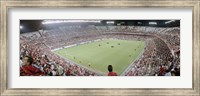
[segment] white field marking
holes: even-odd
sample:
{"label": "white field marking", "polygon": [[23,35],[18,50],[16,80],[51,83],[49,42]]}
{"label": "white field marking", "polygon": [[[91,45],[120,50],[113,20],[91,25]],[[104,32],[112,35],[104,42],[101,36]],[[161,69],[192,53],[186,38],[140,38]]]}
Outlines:
{"label": "white field marking", "polygon": [[124,76],[125,75],[125,71],[126,72],[131,69],[129,68],[135,65],[133,65],[134,63],[134,62],[140,58],[144,52],[144,50],[146,46],[146,41],[145,44],[143,45],[145,45],[142,51],[137,57],[134,61],[133,58],[131,61],[133,61],[122,73],[121,75],[120,73],[120,76]]}

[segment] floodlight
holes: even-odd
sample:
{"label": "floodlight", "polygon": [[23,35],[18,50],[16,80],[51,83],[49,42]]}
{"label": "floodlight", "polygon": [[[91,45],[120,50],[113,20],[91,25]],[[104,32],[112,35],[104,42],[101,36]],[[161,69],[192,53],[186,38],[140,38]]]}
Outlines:
{"label": "floodlight", "polygon": [[142,22],[137,22],[137,24],[142,24]]}
{"label": "floodlight", "polygon": [[20,25],[20,29],[23,29],[23,26]]}
{"label": "floodlight", "polygon": [[45,20],[41,23],[43,24],[47,24],[60,23],[78,23],[76,22],[81,23],[90,23],[88,22],[95,23],[101,23],[101,20]]}
{"label": "floodlight", "polygon": [[149,25],[157,25],[157,22],[149,22]]}
{"label": "floodlight", "polygon": [[171,20],[164,23],[167,24],[172,22],[175,22],[175,20]]}
{"label": "floodlight", "polygon": [[114,21],[108,21],[105,23],[110,24],[114,24]]}

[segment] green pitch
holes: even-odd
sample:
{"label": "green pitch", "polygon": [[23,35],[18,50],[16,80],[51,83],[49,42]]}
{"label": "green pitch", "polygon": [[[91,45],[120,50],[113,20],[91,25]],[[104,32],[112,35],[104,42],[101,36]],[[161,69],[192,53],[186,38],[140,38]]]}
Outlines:
{"label": "green pitch", "polygon": [[119,40],[115,40],[110,39],[106,40],[98,41],[94,42],[80,45],[55,51],[54,52],[65,58],[69,59],[89,69],[94,70],[97,72],[100,72],[104,74],[105,75],[107,75],[108,72],[107,67],[108,65],[112,65],[113,67],[113,71],[118,73],[117,74],[119,75],[136,59],[144,49],[145,43],[144,45],[144,41],[137,41]]}

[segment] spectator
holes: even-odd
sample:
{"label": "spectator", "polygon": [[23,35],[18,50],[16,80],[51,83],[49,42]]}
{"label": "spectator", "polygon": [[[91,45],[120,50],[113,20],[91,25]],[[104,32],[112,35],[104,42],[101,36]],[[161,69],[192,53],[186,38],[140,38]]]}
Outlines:
{"label": "spectator", "polygon": [[113,72],[113,68],[112,65],[109,65],[108,68],[108,72],[109,70],[108,76],[117,76],[117,73]]}
{"label": "spectator", "polygon": [[166,72],[165,76],[171,76],[171,74],[170,70],[166,70]]}
{"label": "spectator", "polygon": [[44,75],[44,73],[37,68],[36,69],[33,65],[32,67],[33,60],[34,59],[28,56],[25,56],[24,60],[23,61],[23,65],[20,69],[20,75],[23,76],[35,76]]}
{"label": "spectator", "polygon": [[22,63],[23,65],[22,58],[21,56],[20,58],[20,63],[19,61],[20,67],[21,68],[23,66]]}

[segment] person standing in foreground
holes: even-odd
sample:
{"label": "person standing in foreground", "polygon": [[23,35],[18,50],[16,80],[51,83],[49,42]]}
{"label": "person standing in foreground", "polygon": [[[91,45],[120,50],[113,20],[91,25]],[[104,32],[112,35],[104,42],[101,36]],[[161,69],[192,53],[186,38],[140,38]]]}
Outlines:
{"label": "person standing in foreground", "polygon": [[112,65],[108,65],[108,72],[109,70],[108,76],[117,76],[117,73],[115,72],[113,72],[113,68]]}

